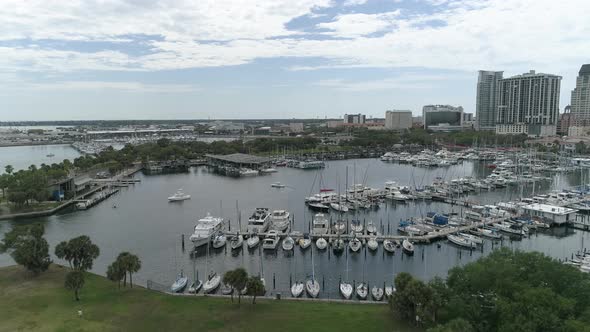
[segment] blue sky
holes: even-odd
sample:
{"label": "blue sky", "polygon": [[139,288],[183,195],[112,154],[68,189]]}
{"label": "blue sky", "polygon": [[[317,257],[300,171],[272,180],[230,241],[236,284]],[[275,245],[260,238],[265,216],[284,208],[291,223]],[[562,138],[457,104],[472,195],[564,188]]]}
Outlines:
{"label": "blue sky", "polygon": [[386,109],[409,109],[419,115],[422,105],[435,103],[461,105],[468,112],[474,112],[477,70],[503,70],[508,77],[531,69],[563,76],[560,108],[568,104],[578,69],[584,63],[590,63],[590,22],[586,16],[590,9],[590,1],[584,0],[366,0],[198,0],[99,0],[72,1],[50,0],[4,0],[0,12],[0,121],[19,120],[224,118],[312,118],[339,117],[346,113],[361,113],[382,118]]}

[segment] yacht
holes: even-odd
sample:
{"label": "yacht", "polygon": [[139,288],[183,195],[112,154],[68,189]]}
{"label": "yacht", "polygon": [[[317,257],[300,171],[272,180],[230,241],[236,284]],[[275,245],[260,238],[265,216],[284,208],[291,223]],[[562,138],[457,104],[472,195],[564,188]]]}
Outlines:
{"label": "yacht", "polygon": [[403,240],[402,245],[404,252],[409,255],[413,255],[414,251],[414,246],[407,238]]}
{"label": "yacht", "polygon": [[292,237],[288,236],[282,241],[282,247],[284,251],[289,251],[293,250],[294,246],[294,241]]}
{"label": "yacht", "polygon": [[457,235],[466,239],[478,245],[483,245],[483,239],[477,236],[470,234],[462,232],[459,232]]}
{"label": "yacht", "polygon": [[203,286],[203,290],[204,294],[211,293],[216,290],[219,286],[221,282],[221,277],[215,273],[213,273],[207,280],[204,284]]}
{"label": "yacht", "polygon": [[252,215],[248,220],[247,231],[250,233],[263,233],[267,231],[269,227],[270,221],[270,216],[268,208],[256,208]]}
{"label": "yacht", "polygon": [[226,237],[222,232],[218,232],[214,237],[212,242],[212,246],[214,249],[218,249],[223,247],[226,245],[226,241],[227,241]]}
{"label": "yacht", "polygon": [[223,219],[218,217],[213,217],[208,213],[206,217],[198,220],[196,225],[194,229],[194,233],[190,237],[190,239],[193,243],[195,247],[198,247],[206,244],[210,241],[211,237],[221,229],[223,224]]}
{"label": "yacht", "polygon": [[288,211],[282,210],[274,210],[271,215],[270,219],[272,224],[272,229],[282,232],[286,231],[289,225],[290,221],[289,216],[290,218],[290,214]]}
{"label": "yacht", "polygon": [[176,193],[171,196],[168,197],[168,201],[173,202],[178,201],[182,201],[187,200],[191,198],[191,195],[185,194],[182,189],[178,189]]}
{"label": "yacht", "polygon": [[280,182],[274,182],[276,183],[272,183],[271,186],[271,187],[276,188],[285,188],[286,186]]}
{"label": "yacht", "polygon": [[447,234],[447,239],[452,243],[462,247],[470,248],[471,249],[476,248],[477,244],[463,237],[456,235],[449,234],[448,236]]}
{"label": "yacht", "polygon": [[526,236],[528,233],[528,228],[525,226],[520,225],[507,222],[501,222],[497,223],[494,223],[493,226],[497,228],[499,230],[513,235]]}
{"label": "yacht", "polygon": [[182,271],[178,276],[176,280],[171,286],[171,292],[176,293],[182,292],[186,286],[188,282],[188,278],[184,276],[183,277]]}
{"label": "yacht", "polygon": [[260,238],[255,232],[254,234],[250,234],[246,242],[249,249],[251,249],[257,247],[260,242]]}
{"label": "yacht", "polygon": [[312,226],[312,234],[319,235],[323,235],[328,233],[329,229],[329,221],[327,217],[323,213],[319,213],[314,216]]}
{"label": "yacht", "polygon": [[383,246],[384,250],[390,253],[394,253],[395,251],[395,245],[393,241],[389,239],[385,239],[383,242]]}
{"label": "yacht", "polygon": [[476,228],[472,230],[471,231],[471,232],[477,235],[497,240],[502,238],[502,235],[498,234],[496,230],[485,228]]}
{"label": "yacht", "polygon": [[263,240],[262,246],[264,250],[276,250],[277,247],[280,240],[280,239],[277,232],[273,230],[272,230],[267,233],[267,237]]}
{"label": "yacht", "polygon": [[349,210],[349,209],[346,205],[339,203],[332,202],[331,204],[330,202],[330,207],[335,210],[341,212],[348,212]]}

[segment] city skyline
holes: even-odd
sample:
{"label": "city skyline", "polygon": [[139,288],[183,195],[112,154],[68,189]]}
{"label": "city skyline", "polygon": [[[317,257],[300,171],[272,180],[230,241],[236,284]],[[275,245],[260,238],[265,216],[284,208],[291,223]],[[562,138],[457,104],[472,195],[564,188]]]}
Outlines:
{"label": "city skyline", "polygon": [[132,119],[176,119],[342,118],[343,114],[364,114],[382,119],[388,109],[409,109],[418,117],[426,104],[446,104],[463,107],[466,113],[476,113],[476,90],[479,70],[502,71],[508,78],[531,70],[562,76],[559,110],[569,104],[580,65],[590,62],[586,36],[590,35],[590,27],[584,15],[590,8],[590,3],[582,0],[562,3],[546,0],[495,1],[481,0],[352,0],[258,1],[256,7],[237,1],[202,1],[192,4],[169,1],[157,2],[115,0],[99,4],[90,2],[50,4],[43,2],[9,1],[0,12],[0,64],[2,121]]}

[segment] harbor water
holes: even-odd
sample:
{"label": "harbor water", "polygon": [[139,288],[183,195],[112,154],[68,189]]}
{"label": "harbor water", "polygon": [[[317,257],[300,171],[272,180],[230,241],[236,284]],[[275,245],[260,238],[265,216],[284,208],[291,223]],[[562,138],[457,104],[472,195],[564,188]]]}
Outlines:
{"label": "harbor water", "polygon": [[[234,231],[240,227],[245,230],[248,217],[256,207],[289,210],[294,217],[293,230],[307,233],[313,214],[304,204],[304,197],[318,192],[320,186],[344,193],[346,185],[361,183],[371,187],[382,188],[387,180],[395,180],[401,185],[421,186],[430,184],[438,177],[448,180],[464,176],[485,177],[491,172],[483,163],[469,162],[444,168],[425,168],[382,162],[376,159],[328,161],[323,171],[283,168],[271,175],[244,178],[232,178],[213,174],[205,167],[191,168],[188,173],[160,175],[135,174],[142,182],[130,186],[89,210],[81,211],[71,210],[46,218],[0,222],[0,235],[17,223],[44,222],[52,253],[56,243],[83,234],[88,235],[102,249],[92,271],[104,275],[108,265],[123,251],[129,251],[138,255],[142,261],[142,268],[134,279],[144,284],[148,279],[166,285],[170,285],[181,270],[192,280],[195,268],[202,280],[210,270],[219,273],[242,266],[251,274],[258,274],[262,271],[266,284],[267,294],[280,293],[289,297],[290,281],[305,280],[313,271],[321,287],[320,297],[338,298],[338,283],[340,279],[351,281],[367,281],[369,286],[391,284],[394,275],[400,272],[408,272],[421,279],[428,280],[435,276],[444,277],[450,268],[473,261],[500,246],[530,251],[535,250],[563,260],[590,242],[590,233],[563,227],[535,233],[520,240],[505,239],[494,244],[487,239],[482,249],[471,251],[456,247],[445,240],[429,244],[417,244],[415,253],[412,257],[404,255],[399,248],[394,255],[384,252],[381,244],[376,252],[369,252],[364,245],[360,253],[345,252],[336,257],[330,248],[321,252],[313,245],[305,251],[296,246],[292,252],[283,252],[280,246],[272,253],[257,249],[250,251],[246,248],[233,254],[229,248],[211,251],[207,256],[205,247],[200,248],[194,259],[190,254],[192,244],[189,239],[197,219],[204,217],[208,213],[225,218],[228,228]],[[400,220],[424,216],[428,211],[462,213],[462,207],[439,202],[422,202],[397,203],[386,201],[379,210],[361,210],[353,217],[367,221],[372,220],[382,232],[394,234]],[[496,203],[530,195],[534,188],[530,185],[471,194],[467,199],[482,204]],[[556,175],[552,182],[534,187],[537,192],[576,185],[589,174],[576,173]],[[169,203],[166,198],[180,188],[193,197],[189,201]],[[0,265],[13,264],[10,256],[0,254]],[[270,187],[273,182],[280,182],[287,187],[279,189]],[[184,234],[185,250],[180,245]],[[332,218],[340,217],[332,210]],[[344,218],[352,218],[354,214],[346,214]],[[55,262],[64,263],[54,257]]]}

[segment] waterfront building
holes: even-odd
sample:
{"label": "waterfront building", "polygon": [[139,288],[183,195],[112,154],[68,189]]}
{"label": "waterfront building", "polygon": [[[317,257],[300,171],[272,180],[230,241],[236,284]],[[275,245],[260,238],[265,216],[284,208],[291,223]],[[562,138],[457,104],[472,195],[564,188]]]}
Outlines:
{"label": "waterfront building", "polygon": [[534,217],[539,217],[543,218],[546,222],[550,222],[558,225],[573,221],[578,210],[565,207],[536,203],[523,206],[524,212]]}
{"label": "waterfront building", "polygon": [[[570,111],[572,119],[571,127],[590,127],[590,64],[583,64],[580,69],[576,81],[576,86],[571,93],[571,111]],[[584,129],[572,128],[574,132],[585,131]]]}
{"label": "waterfront building", "polygon": [[497,103],[496,134],[526,134],[532,136],[555,136],[559,114],[559,100],[561,76],[536,72],[532,69],[530,72],[499,80],[499,85]]}
{"label": "waterfront building", "polygon": [[480,70],[478,76],[476,100],[476,130],[495,130],[497,106],[497,93],[499,84],[499,80],[503,78],[503,71],[488,71]]}
{"label": "waterfront building", "polygon": [[572,120],[572,114],[570,113],[571,107],[570,105],[569,105],[565,107],[564,113],[560,114],[559,120],[557,126],[557,134],[560,135],[568,135],[569,129],[571,126]]}
{"label": "waterfront building", "polygon": [[462,129],[463,111],[463,107],[460,106],[456,107],[449,105],[427,105],[423,107],[423,121],[424,129],[438,130],[438,127],[443,127],[443,131],[453,131]]}
{"label": "waterfront building", "polygon": [[390,110],[386,111],[385,120],[385,128],[392,130],[401,130],[408,129],[412,127],[412,112],[408,110]]}
{"label": "waterfront building", "polygon": [[359,114],[345,114],[344,117],[344,123],[347,124],[365,124],[366,120],[366,116],[363,114]]}

